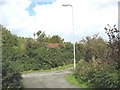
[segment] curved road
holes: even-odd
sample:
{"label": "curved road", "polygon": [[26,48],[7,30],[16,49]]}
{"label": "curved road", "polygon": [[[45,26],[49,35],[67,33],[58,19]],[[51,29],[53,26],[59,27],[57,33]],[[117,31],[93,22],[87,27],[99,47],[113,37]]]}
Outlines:
{"label": "curved road", "polygon": [[75,86],[70,84],[71,83],[68,83],[65,77],[66,74],[72,73],[72,69],[65,69],[67,70],[62,70],[47,72],[37,72],[26,74],[24,74],[22,75],[23,79],[23,84],[25,88],[78,88],[76,87]]}

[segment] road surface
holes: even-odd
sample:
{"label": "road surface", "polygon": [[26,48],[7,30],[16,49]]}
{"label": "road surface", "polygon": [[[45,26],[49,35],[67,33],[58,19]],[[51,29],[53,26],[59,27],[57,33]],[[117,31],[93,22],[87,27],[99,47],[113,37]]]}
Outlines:
{"label": "road surface", "polygon": [[66,74],[68,74],[72,73],[72,69],[65,69],[67,70],[62,70],[47,72],[37,72],[25,74],[22,75],[23,79],[23,82],[24,88],[78,88],[76,86],[72,85],[69,83],[68,82],[65,77]]}

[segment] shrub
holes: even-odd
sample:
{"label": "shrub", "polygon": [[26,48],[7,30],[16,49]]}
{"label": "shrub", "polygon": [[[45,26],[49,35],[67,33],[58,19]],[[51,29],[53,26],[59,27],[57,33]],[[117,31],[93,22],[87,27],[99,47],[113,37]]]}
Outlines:
{"label": "shrub", "polygon": [[118,74],[119,73],[118,70],[115,69],[114,65],[109,65],[105,63],[104,64],[100,64],[96,61],[92,62],[94,61],[88,63],[88,62],[81,60],[79,63],[75,73],[76,78],[78,81],[82,81],[81,80],[90,84],[91,87],[98,88],[118,88],[120,83],[119,79]]}
{"label": "shrub", "polygon": [[17,71],[13,69],[15,68],[5,66],[8,64],[4,64],[3,66],[2,73],[2,90],[18,90],[23,87],[21,81],[22,77],[21,79],[21,74]]}

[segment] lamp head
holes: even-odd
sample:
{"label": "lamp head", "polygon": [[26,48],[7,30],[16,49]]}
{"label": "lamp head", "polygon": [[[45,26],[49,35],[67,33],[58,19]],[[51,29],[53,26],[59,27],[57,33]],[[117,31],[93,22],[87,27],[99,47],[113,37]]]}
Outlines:
{"label": "lamp head", "polygon": [[71,6],[72,8],[72,5],[68,4],[64,4],[61,6]]}

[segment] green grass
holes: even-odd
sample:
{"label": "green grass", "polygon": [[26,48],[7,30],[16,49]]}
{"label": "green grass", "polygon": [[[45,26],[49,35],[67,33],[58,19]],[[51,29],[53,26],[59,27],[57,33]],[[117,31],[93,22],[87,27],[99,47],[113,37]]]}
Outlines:
{"label": "green grass", "polygon": [[[89,88],[86,90],[91,90],[89,86],[88,87],[88,83],[82,81],[78,82],[73,74],[69,74],[65,76],[67,77],[66,78],[68,82],[78,87],[79,88]],[[81,83],[80,84],[80,82],[81,82]]]}
{"label": "green grass", "polygon": [[60,66],[56,68],[53,68],[45,70],[35,70],[25,71],[21,73],[24,74],[36,72],[49,72],[59,70],[64,70],[68,68],[72,68],[73,66],[73,64],[68,64],[70,65]]}

